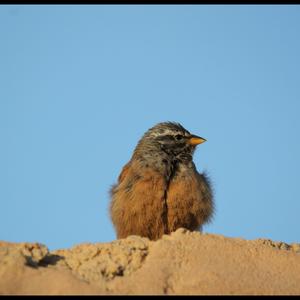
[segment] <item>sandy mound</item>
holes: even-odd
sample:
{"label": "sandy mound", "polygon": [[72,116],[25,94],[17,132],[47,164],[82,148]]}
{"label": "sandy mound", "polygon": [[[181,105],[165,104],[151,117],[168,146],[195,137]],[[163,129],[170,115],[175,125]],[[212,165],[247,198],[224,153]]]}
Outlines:
{"label": "sandy mound", "polygon": [[235,238],[227,238],[219,235],[205,234],[179,229],[174,233],[155,242],[135,236],[109,243],[81,244],[70,249],[58,250],[50,253],[44,245],[36,243],[14,243],[0,242],[0,294],[300,294],[300,244],[289,245],[284,243],[263,239],[249,241]]}

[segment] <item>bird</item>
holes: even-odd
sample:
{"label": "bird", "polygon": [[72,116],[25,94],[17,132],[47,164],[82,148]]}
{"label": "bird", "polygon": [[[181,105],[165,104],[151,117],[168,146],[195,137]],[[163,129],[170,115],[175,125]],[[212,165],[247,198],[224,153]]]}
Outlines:
{"label": "bird", "polygon": [[201,231],[203,224],[211,222],[214,212],[214,200],[211,182],[206,172],[199,173],[193,161],[193,155],[197,145],[201,144],[207,140],[191,133],[179,123],[167,121],[159,123],[147,130],[139,141],[133,152],[131,159],[123,167],[116,183],[110,189],[110,215],[118,240],[134,234],[152,240],[156,240],[175,231],[180,228],[184,228],[190,231]]}

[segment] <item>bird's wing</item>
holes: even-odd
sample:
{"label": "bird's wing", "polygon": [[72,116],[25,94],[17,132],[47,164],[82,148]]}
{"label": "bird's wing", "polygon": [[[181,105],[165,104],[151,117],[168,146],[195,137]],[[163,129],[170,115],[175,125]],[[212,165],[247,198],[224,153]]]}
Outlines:
{"label": "bird's wing", "polygon": [[119,183],[113,190],[112,194],[111,211],[112,219],[116,229],[118,238],[124,238],[130,235],[136,235],[145,236],[151,239],[156,239],[162,236],[164,232],[164,226],[162,218],[160,218],[163,212],[163,199],[166,188],[164,178],[158,173],[152,170],[141,170],[140,166],[134,163],[135,162],[125,165],[119,177]]}
{"label": "bird's wing", "polygon": [[125,178],[130,168],[130,162],[128,162],[123,168],[118,178],[118,182],[121,183]]}

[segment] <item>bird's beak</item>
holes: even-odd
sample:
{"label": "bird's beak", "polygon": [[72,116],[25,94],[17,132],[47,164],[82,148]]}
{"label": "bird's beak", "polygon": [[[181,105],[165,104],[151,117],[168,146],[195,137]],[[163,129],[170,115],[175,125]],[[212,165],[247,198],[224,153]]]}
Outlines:
{"label": "bird's beak", "polygon": [[189,139],[188,140],[188,144],[193,145],[197,145],[205,142],[207,140],[203,138],[195,135],[191,135]]}

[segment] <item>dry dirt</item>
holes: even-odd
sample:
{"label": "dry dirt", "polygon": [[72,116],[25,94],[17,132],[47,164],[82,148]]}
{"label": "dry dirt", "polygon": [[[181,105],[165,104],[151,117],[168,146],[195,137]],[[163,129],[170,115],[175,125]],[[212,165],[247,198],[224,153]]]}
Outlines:
{"label": "dry dirt", "polygon": [[125,239],[114,241],[110,243],[81,244],[69,249],[64,249],[51,252],[44,245],[37,243],[18,243],[0,242],[0,294],[109,294],[216,294],[220,295],[231,294],[241,295],[252,294],[300,294],[300,244],[288,244],[265,239],[251,240],[245,240],[237,238],[228,238],[220,235],[206,234],[180,229],[170,235],[166,235],[161,239],[155,242],[136,236],[131,236]]}

